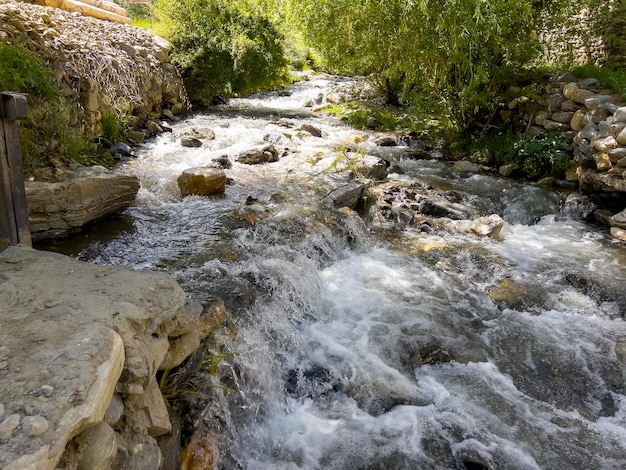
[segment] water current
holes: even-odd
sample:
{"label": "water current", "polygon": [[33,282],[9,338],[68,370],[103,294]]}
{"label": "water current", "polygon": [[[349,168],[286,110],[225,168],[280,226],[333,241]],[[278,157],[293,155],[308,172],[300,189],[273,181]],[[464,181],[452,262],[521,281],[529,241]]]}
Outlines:
{"label": "water current", "polygon": [[[330,93],[338,97],[351,81],[321,77],[294,85],[289,92],[233,100],[228,104],[188,118],[137,151],[139,155],[116,170],[136,174],[142,179],[137,202],[120,218],[99,225],[55,248],[93,263],[124,264],[171,273],[192,298],[204,303],[215,296],[223,298],[229,310],[228,333],[221,334],[219,374],[209,378],[216,387],[195,416],[215,431],[220,441],[219,469],[626,469],[626,399],[624,392],[626,368],[626,251],[595,227],[560,216],[564,194],[488,174],[462,174],[442,159],[410,159],[404,148],[378,148],[373,142],[376,135],[350,129],[345,123],[303,107],[306,101],[323,102]],[[349,147],[386,158],[396,170],[385,184],[417,184],[457,194],[478,215],[499,214],[506,222],[498,239],[450,230],[425,230],[416,225],[385,227],[333,206],[329,193],[349,182],[347,172],[335,172],[339,154]],[[225,171],[231,180],[224,196],[181,198],[175,179],[184,170],[226,155],[234,165]],[[251,166],[233,161],[238,153],[270,143],[286,152],[278,162]],[[199,148],[182,148],[177,137],[193,128],[201,133],[210,128],[217,136]],[[323,131],[321,139],[299,129],[306,122]]]}

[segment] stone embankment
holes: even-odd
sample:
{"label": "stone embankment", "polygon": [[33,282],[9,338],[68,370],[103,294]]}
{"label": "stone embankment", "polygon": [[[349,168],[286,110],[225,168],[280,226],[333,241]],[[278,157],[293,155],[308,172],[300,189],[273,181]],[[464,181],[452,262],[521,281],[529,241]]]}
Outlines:
{"label": "stone embankment", "polygon": [[[546,93],[538,103],[522,95],[508,101],[503,117],[510,119],[509,113],[517,113],[522,118],[529,133],[536,135],[551,131],[564,133],[572,142],[572,151],[580,164],[575,173],[568,174],[568,179],[578,182],[582,193],[592,195],[603,209],[591,211],[596,221],[611,227],[612,236],[626,241],[626,106],[620,104],[619,98],[602,88],[600,82],[594,78],[580,80],[568,72],[560,72],[547,84]],[[522,90],[512,90],[512,94],[518,94]]]}
{"label": "stone embankment", "polygon": [[157,371],[166,371],[180,364],[198,348],[202,339],[226,319],[224,305],[219,301],[203,309],[199,304],[186,300],[185,294],[172,278],[163,273],[137,272],[129,268],[91,265],[60,255],[23,248],[11,247],[0,253],[0,325],[0,467],[6,470],[109,469],[145,470],[159,468],[163,454],[158,444],[163,441],[165,454],[180,453],[180,444],[166,438],[172,431],[168,410],[157,380]]}
{"label": "stone embankment", "polygon": [[[0,41],[20,44],[40,55],[53,69],[62,94],[73,105],[69,116],[64,116],[74,131],[91,138],[102,135],[102,118],[113,113],[124,120],[132,128],[158,129],[159,122],[149,123],[163,116],[172,116],[180,113],[187,108],[187,98],[182,81],[174,66],[169,60],[170,44],[165,40],[133,26],[104,21],[55,8],[41,6],[15,0],[0,0]],[[53,152],[56,142],[41,142],[40,153]]]}

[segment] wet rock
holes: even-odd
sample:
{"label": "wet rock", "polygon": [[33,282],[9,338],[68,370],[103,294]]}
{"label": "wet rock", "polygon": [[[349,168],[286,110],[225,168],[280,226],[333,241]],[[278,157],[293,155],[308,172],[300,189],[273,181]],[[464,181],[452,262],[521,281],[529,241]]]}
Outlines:
{"label": "wet rock", "polygon": [[226,176],[223,170],[209,167],[199,167],[186,170],[179,176],[177,181],[182,197],[189,195],[209,195],[225,193]]}
{"label": "wet rock", "polygon": [[212,163],[214,163],[217,169],[218,168],[224,169],[228,169],[232,168],[232,164],[230,160],[227,155],[221,155],[223,156],[216,157],[212,159]]}
{"label": "wet rock", "polygon": [[365,156],[360,158],[356,164],[356,172],[362,177],[380,180],[387,178],[388,170],[388,165],[386,161],[377,157],[371,156]]}
{"label": "wet rock", "polygon": [[323,137],[322,131],[320,129],[313,125],[306,123],[305,123],[301,125],[301,129],[305,131],[310,133],[312,136],[320,138]]}
{"label": "wet rock", "polygon": [[510,163],[512,164],[507,164],[499,166],[499,174],[505,177],[511,177],[521,170],[520,166],[519,165],[515,163]]}
{"label": "wet rock", "polygon": [[149,120],[146,124],[147,129],[152,133],[159,134],[164,132],[163,128],[157,123],[155,121]]}
{"label": "wet rock", "polygon": [[182,441],[180,420],[175,412],[170,411],[170,415],[169,419],[172,424],[172,429],[169,433],[156,437],[157,442],[162,454],[162,460],[159,467],[159,470],[181,470],[181,461]]}
{"label": "wet rock", "polygon": [[445,198],[426,197],[419,202],[418,212],[422,214],[434,217],[444,217],[456,220],[470,219],[473,212],[474,211],[460,204],[447,201]]}
{"label": "wet rock", "polygon": [[616,227],[622,229],[626,229],[626,209],[614,215],[609,218],[609,221],[612,227]]}
{"label": "wet rock", "polygon": [[565,201],[557,220],[566,219],[585,221],[589,221],[592,219],[594,211],[598,208],[597,204],[589,197],[578,193],[568,195]]}
{"label": "wet rock", "polygon": [[136,130],[130,130],[126,132],[126,135],[127,139],[133,143],[138,144],[142,143],[145,139],[146,137],[146,133],[142,131]]}
{"label": "wet rock", "polygon": [[472,162],[465,160],[459,160],[454,165],[454,169],[460,172],[465,173],[480,173],[481,171],[480,166]]}
{"label": "wet rock", "polygon": [[610,235],[614,238],[620,241],[625,242],[626,242],[626,229],[622,229],[617,227],[611,227],[610,231]]}
{"label": "wet rock", "polygon": [[218,437],[212,431],[204,429],[202,426],[196,429],[189,443],[183,450],[181,454],[181,470],[203,470],[213,468],[219,454]]}
{"label": "wet rock", "polygon": [[364,191],[365,187],[363,184],[352,182],[336,189],[330,194],[333,204],[336,208],[347,207],[354,209],[360,201]]}
{"label": "wet rock", "polygon": [[526,288],[517,282],[511,279],[504,279],[499,281],[489,290],[488,295],[499,307],[516,309],[521,307],[525,304],[527,295]]}
{"label": "wet rock", "polygon": [[122,142],[117,142],[110,146],[109,152],[113,155],[118,154],[119,154],[125,157],[131,157],[133,156],[132,152],[132,148],[129,145]]}
{"label": "wet rock", "polygon": [[494,238],[500,238],[501,230],[504,225],[504,221],[498,214],[494,214],[487,217],[481,217],[473,221],[471,227],[471,231],[481,236],[488,236]]}
{"label": "wet rock", "polygon": [[382,147],[390,147],[397,146],[398,144],[398,140],[396,136],[391,134],[387,134],[376,138],[374,141],[375,144]]}
{"label": "wet rock", "polygon": [[253,165],[254,164],[260,164],[279,161],[279,157],[278,152],[273,145],[270,145],[265,147],[256,149],[252,149],[242,153],[235,157],[235,160],[240,163]]}
{"label": "wet rock", "polygon": [[373,117],[368,117],[365,126],[368,129],[374,130],[382,126],[382,123],[377,119]]}
{"label": "wet rock", "polygon": [[182,136],[180,140],[181,146],[189,148],[198,148],[202,146],[202,141],[199,139],[194,137],[188,136]]}

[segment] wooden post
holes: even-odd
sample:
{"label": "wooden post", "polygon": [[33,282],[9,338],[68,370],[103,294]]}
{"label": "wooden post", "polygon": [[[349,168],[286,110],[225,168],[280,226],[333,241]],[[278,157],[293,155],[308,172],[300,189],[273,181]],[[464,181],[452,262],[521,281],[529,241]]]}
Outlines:
{"label": "wooden post", "polygon": [[28,214],[23,174],[23,168],[20,150],[19,127],[19,120],[27,117],[28,108],[25,95],[3,91],[0,95],[0,251],[10,245],[33,246],[28,225]]}

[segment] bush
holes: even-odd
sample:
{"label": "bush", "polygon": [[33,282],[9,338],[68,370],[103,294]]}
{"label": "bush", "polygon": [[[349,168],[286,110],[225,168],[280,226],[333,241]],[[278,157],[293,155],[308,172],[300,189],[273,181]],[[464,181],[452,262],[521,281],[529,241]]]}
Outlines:
{"label": "bush", "polygon": [[233,93],[244,93],[274,87],[285,82],[287,78],[286,61],[283,52],[282,37],[271,22],[260,10],[239,2],[229,2],[225,0],[158,0],[154,8],[160,22],[157,26],[161,32],[173,45],[172,60],[179,68],[192,101],[208,106],[217,94],[227,96]]}

